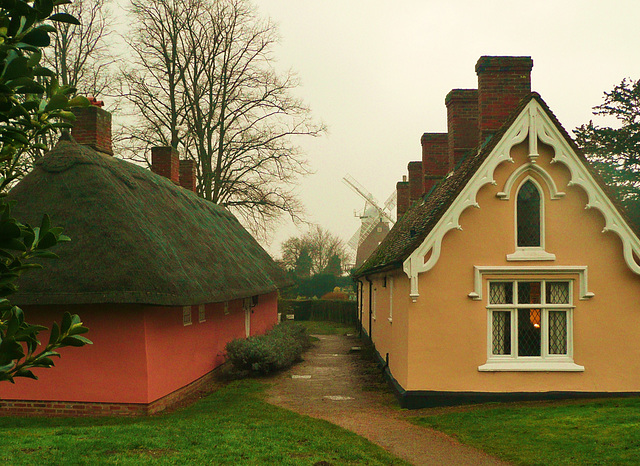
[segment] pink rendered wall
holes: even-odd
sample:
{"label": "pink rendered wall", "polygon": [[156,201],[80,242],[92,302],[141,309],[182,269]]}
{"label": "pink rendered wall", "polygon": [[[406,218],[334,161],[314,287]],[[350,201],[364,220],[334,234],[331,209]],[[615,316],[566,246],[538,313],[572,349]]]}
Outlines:
{"label": "pink rendered wall", "polygon": [[277,292],[259,296],[258,304],[252,309],[250,332],[251,335],[263,334],[274,326],[277,322],[278,294]]}
{"label": "pink rendered wall", "polygon": [[[0,383],[0,399],[15,400],[72,401],[116,403],[150,403],[194,381],[224,363],[224,347],[232,338],[245,338],[245,313],[242,300],[229,301],[226,315],[224,303],[205,304],[205,322],[199,322],[198,306],[192,306],[192,324],[184,327],[182,307],[127,305],[36,306],[24,308],[28,322],[41,324],[50,327],[53,321],[60,321],[65,310],[79,315],[90,331],[86,336],[95,344],[79,348],[64,348],[60,350],[62,358],[54,360],[56,368],[33,370],[40,380],[16,379],[16,384]],[[258,305],[251,310],[251,335],[263,333],[277,323],[277,292],[259,296]],[[40,340],[45,344],[48,340],[48,332],[42,332]]]}
{"label": "pink rendered wall", "polygon": [[[198,306],[192,306],[192,325],[183,326],[182,307],[149,307],[145,313],[145,319],[148,384],[148,401],[151,402],[166,395],[199,378],[224,363],[224,351],[226,343],[232,339],[245,337],[245,313],[242,300],[229,301],[226,315],[224,303],[210,303],[205,306],[205,322],[199,322]],[[251,335],[263,333],[277,322],[277,292],[259,297],[258,305],[252,309],[251,320]]]}
{"label": "pink rendered wall", "polygon": [[[81,306],[27,306],[23,307],[28,323],[36,323],[51,327],[53,321],[60,322],[64,311],[79,314],[84,324],[91,330],[86,336],[93,341],[93,345],[76,348],[64,348],[60,350],[61,358],[54,358],[55,367],[50,369],[33,369],[39,380],[17,378],[15,385],[4,382],[0,383],[0,399],[76,401],[91,402],[95,401],[110,402],[142,403],[147,402],[147,368],[145,358],[143,306],[137,305],[83,305]],[[49,331],[40,333],[40,340],[45,346],[49,336]]]}

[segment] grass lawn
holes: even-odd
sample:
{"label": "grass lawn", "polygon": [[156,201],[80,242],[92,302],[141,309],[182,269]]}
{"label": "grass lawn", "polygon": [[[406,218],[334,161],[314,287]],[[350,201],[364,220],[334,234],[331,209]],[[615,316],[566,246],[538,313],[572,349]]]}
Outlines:
{"label": "grass lawn", "polygon": [[334,464],[360,464],[375,465],[406,464],[361,437],[324,421],[314,419],[272,406],[261,400],[261,392],[265,385],[257,381],[247,380],[232,383],[185,409],[173,413],[143,418],[0,418],[0,464],[138,464],[142,463],[165,464],[313,464],[321,460]]}
{"label": "grass lawn", "polygon": [[459,412],[450,412],[417,418],[414,422],[435,428],[456,437],[461,441],[516,464],[537,465],[590,465],[594,464],[621,465],[640,465],[640,398],[618,398],[593,401],[541,403],[520,405],[496,404],[475,407]]}
{"label": "grass lawn", "polygon": [[354,325],[343,323],[339,323],[327,321],[294,321],[298,324],[304,326],[309,334],[330,335],[338,335],[355,334],[356,332]]}

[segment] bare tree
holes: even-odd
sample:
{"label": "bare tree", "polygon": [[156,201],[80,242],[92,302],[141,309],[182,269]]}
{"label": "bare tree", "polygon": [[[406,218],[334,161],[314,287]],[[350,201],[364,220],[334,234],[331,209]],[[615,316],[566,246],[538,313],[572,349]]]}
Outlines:
{"label": "bare tree", "polygon": [[306,251],[309,255],[311,259],[311,264],[310,271],[311,275],[326,272],[330,269],[337,257],[342,267],[349,262],[349,255],[344,243],[340,238],[322,227],[316,225],[303,235],[298,237],[291,237],[281,244],[282,262],[287,269],[294,270],[300,256]]}
{"label": "bare tree", "polygon": [[109,88],[111,76],[109,69],[114,62],[109,40],[111,32],[108,26],[111,19],[110,12],[108,8],[112,0],[76,0],[71,4],[56,7],[57,12],[63,12],[71,14],[80,21],[79,25],[67,23],[61,24],[53,38],[52,47],[45,49],[44,60],[55,72],[61,84],[76,88],[80,94],[98,96],[103,94]]}
{"label": "bare tree", "polygon": [[136,70],[122,74],[126,88],[124,94],[141,119],[130,134],[140,148],[169,143],[187,157],[197,161],[198,192],[202,197],[230,208],[256,233],[266,233],[267,227],[286,213],[299,220],[302,209],[293,191],[297,178],[308,173],[306,162],[296,142],[297,136],[320,135],[325,128],[311,120],[309,108],[291,95],[298,83],[292,74],[279,75],[273,68],[273,49],[277,36],[273,24],[258,17],[253,6],[245,0],[189,0],[189,5],[175,0],[131,0],[135,31],[130,42],[136,56]]}

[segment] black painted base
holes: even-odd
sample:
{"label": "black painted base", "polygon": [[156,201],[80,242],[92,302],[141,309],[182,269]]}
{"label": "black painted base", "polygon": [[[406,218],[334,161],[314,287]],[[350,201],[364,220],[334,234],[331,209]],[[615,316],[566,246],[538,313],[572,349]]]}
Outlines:
{"label": "black painted base", "polygon": [[[457,392],[418,390],[407,391],[398,383],[391,373],[385,360],[375,349],[374,353],[391,389],[398,400],[401,407],[408,409],[475,404],[481,403],[496,402],[534,401],[549,400],[609,398],[622,397],[633,397],[640,396],[640,392],[578,392],[566,391],[530,392]],[[368,335],[362,328],[362,338],[370,342]]]}

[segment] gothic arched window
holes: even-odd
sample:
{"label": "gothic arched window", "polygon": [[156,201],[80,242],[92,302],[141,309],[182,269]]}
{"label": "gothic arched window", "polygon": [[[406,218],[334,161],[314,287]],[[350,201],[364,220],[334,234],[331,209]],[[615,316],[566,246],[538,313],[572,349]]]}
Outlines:
{"label": "gothic arched window", "polygon": [[541,247],[541,196],[539,190],[531,180],[527,180],[520,188],[517,197],[517,247]]}

